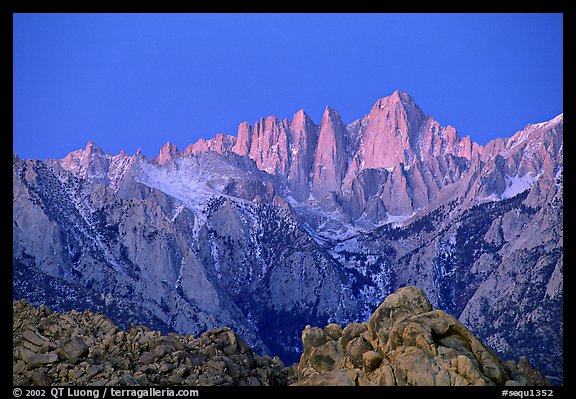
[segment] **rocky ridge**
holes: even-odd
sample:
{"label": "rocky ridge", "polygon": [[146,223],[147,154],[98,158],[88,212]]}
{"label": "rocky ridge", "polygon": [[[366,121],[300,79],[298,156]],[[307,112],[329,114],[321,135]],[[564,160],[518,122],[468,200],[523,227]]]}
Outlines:
{"label": "rocky ridge", "polygon": [[[304,326],[367,320],[381,299],[401,286],[412,285],[424,288],[433,306],[454,316],[505,359],[516,359],[522,353],[557,385],[563,382],[563,115],[542,123],[531,124],[515,134],[480,146],[426,116],[406,93],[397,92],[376,102],[368,114],[345,127],[336,112],[328,108],[318,126],[301,109],[291,120],[269,117],[239,125],[237,138],[222,133],[191,145],[182,152],[168,142],[156,158],[146,158],[142,153],[109,155],[92,142],[62,159],[41,161],[13,159],[13,241],[14,299],[25,298],[33,304],[46,304],[60,312],[88,309],[104,313],[123,329],[135,322],[166,333],[197,334],[225,325],[237,332],[256,350],[280,356],[284,361],[295,362],[302,349],[299,337]],[[321,176],[343,177],[340,186],[323,185]]]}
{"label": "rocky ridge", "polygon": [[547,385],[547,381],[522,357],[519,362],[509,361],[504,363],[453,317],[439,310],[433,310],[423,291],[415,287],[403,287],[383,301],[367,322],[350,324],[345,327],[332,323],[323,328],[306,326],[302,334],[304,351],[298,364],[286,368],[279,358],[258,355],[240,337],[227,327],[205,332],[198,337],[174,334],[163,335],[147,328],[134,326],[124,331],[119,329],[104,315],[88,311],[81,313],[74,311],[64,314],[54,313],[44,306],[36,308],[23,301],[13,302],[13,385],[82,385],[97,386],[108,385],[323,385],[409,385],[432,386],[479,385]]}
{"label": "rocky ridge", "polygon": [[145,327],[133,326],[125,331],[120,329],[109,319],[101,313],[71,311],[64,314],[55,313],[45,306],[36,308],[24,301],[18,301],[13,303],[13,385],[84,385],[88,386],[145,385],[253,385],[285,385],[292,382],[289,371],[277,357],[259,356],[236,334],[228,327],[204,332],[201,336],[171,334],[165,335]]}
{"label": "rocky ridge", "polygon": [[473,142],[469,136],[460,137],[454,126],[441,126],[432,116],[426,114],[408,93],[397,90],[392,94],[377,101],[366,115],[347,125],[342,120],[338,112],[327,106],[317,126],[302,109],[295,113],[291,120],[270,115],[255,122],[252,127],[247,121],[240,124],[236,136],[219,133],[212,139],[202,139],[190,145],[181,154],[172,143],[166,143],[155,161],[161,164],[178,158],[212,152],[227,156],[234,154],[253,160],[259,169],[273,176],[295,210],[322,236],[327,238],[344,235],[352,226],[370,230],[379,225],[409,218],[415,213],[446,200],[446,194],[464,199],[468,203],[477,199],[496,200],[512,195],[517,187],[530,188],[544,173],[556,173],[562,158],[563,113],[544,123],[531,124],[508,139],[498,138],[483,146]]}

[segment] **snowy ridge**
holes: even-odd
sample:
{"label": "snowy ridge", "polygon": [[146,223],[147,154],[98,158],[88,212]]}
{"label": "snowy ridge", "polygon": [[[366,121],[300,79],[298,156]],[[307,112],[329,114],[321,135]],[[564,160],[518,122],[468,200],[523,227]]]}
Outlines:
{"label": "snowy ridge", "polygon": [[513,154],[514,150],[525,143],[524,151],[524,155],[530,157],[532,153],[535,153],[543,143],[538,136],[538,132],[553,129],[558,125],[563,123],[563,112],[549,121],[533,124],[529,124],[522,130],[518,132],[507,141],[507,149],[500,155],[507,157]]}
{"label": "snowy ridge", "polygon": [[138,171],[134,179],[138,182],[144,184],[149,187],[157,189],[178,200],[189,209],[198,212],[204,209],[209,199],[216,196],[227,196],[224,191],[227,185],[235,179],[249,179],[248,173],[230,164],[223,158],[214,154],[207,153],[199,156],[178,158],[171,166],[161,166],[154,163],[143,161],[138,164]]}
{"label": "snowy ridge", "polygon": [[92,238],[93,242],[109,265],[117,272],[123,276],[127,275],[126,271],[119,265],[115,257],[104,243],[103,238],[95,227],[92,216],[96,212],[90,205],[86,193],[82,193],[79,188],[77,182],[74,177],[60,175],[56,174],[56,177],[81,218],[82,223],[78,223],[75,227],[88,237]]}

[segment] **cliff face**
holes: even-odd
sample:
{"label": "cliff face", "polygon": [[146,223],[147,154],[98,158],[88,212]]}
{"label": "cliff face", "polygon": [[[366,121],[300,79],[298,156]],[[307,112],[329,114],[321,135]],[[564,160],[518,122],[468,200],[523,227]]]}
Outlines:
{"label": "cliff face", "polygon": [[93,143],[58,160],[35,161],[13,158],[13,242],[14,298],[52,305],[58,311],[91,309],[102,311],[122,327],[135,322],[163,331],[195,334],[227,324],[253,346],[290,362],[297,359],[301,346],[299,335],[305,324],[324,325],[333,320],[343,325],[368,318],[381,299],[403,286],[416,285],[426,290],[432,305],[453,315],[498,354],[508,359],[524,354],[556,383],[562,382],[563,280],[563,115],[542,123],[532,124],[508,138],[499,138],[482,147],[426,116],[406,93],[397,92],[378,101],[367,115],[345,127],[337,112],[327,107],[319,126],[300,110],[289,120],[272,116],[239,126],[237,137],[223,134],[192,144],[182,152],[168,142],[155,159],[148,159],[140,153],[109,155]]}
{"label": "cliff face", "polygon": [[291,162],[287,178],[288,182],[288,187],[294,198],[299,201],[304,201],[309,198],[310,190],[310,176],[314,162],[318,138],[318,128],[307,114],[303,110],[299,110],[294,116],[290,124],[291,137],[290,148]]}
{"label": "cliff face", "polygon": [[322,120],[314,161],[312,173],[312,188],[319,193],[326,191],[335,191],[339,189],[345,173],[347,165],[346,142],[346,129],[340,118],[340,115],[335,111],[326,107]]}

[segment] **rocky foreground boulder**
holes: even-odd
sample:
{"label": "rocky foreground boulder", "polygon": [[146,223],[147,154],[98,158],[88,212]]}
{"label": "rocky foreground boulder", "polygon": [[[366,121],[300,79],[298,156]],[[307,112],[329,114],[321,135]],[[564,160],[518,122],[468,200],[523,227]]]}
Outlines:
{"label": "rocky foreground boulder", "polygon": [[22,300],[13,303],[13,385],[20,385],[279,385],[445,385],[533,385],[547,385],[545,378],[530,366],[526,358],[521,357],[518,363],[513,361],[503,362],[456,319],[440,310],[433,310],[423,291],[414,287],[403,287],[386,298],[367,322],[349,324],[343,328],[335,323],[323,328],[306,326],[302,334],[304,351],[298,364],[286,368],[279,358],[258,355],[236,334],[228,328],[207,331],[199,337],[171,334],[164,336],[160,332],[134,326],[122,332],[104,315],[88,311],[59,314],[43,306],[36,308]]}
{"label": "rocky foreground boulder", "polygon": [[13,385],[87,385],[92,386],[145,385],[286,385],[295,381],[295,376],[289,377],[290,368],[286,368],[279,358],[258,355],[236,334],[227,327],[205,332],[200,337],[172,334],[165,336],[144,327],[132,327],[125,331],[120,330],[104,315],[87,311],[81,313],[74,311],[64,314],[52,312],[45,306],[35,307],[21,300],[13,303]]}
{"label": "rocky foreground boulder", "polygon": [[490,385],[547,385],[545,378],[530,366],[526,358],[522,356],[517,364],[513,361],[503,362],[454,317],[440,310],[433,310],[423,291],[415,287],[403,287],[393,294],[389,295],[365,323],[350,323],[343,330],[338,324],[330,324],[324,328],[306,326],[302,336],[304,350],[298,368],[298,380],[294,385],[418,385],[423,386]]}

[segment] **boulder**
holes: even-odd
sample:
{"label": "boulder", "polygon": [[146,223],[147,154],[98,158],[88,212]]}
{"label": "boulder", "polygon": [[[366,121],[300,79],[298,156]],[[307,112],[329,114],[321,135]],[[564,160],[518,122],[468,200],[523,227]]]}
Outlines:
{"label": "boulder", "polygon": [[395,323],[409,316],[425,313],[431,311],[432,307],[425,294],[422,290],[416,287],[409,286],[400,288],[396,293],[390,294],[378,308],[377,308],[368,321],[367,326],[374,345],[383,351],[386,351],[386,345],[388,340],[390,329]]}
{"label": "boulder", "polygon": [[339,324],[333,323],[327,325],[324,329],[324,331],[332,340],[336,341],[340,340],[339,339],[342,335],[342,328]]}
{"label": "boulder", "polygon": [[[367,323],[351,323],[344,327],[340,334],[333,323],[323,329],[307,326],[303,333],[304,352],[298,365],[298,385],[414,385],[421,386],[444,385],[510,385],[525,384],[544,385],[545,381],[540,374],[529,366],[524,357],[519,363],[511,362],[504,364],[463,325],[455,318],[440,310],[434,310],[421,289],[414,287],[404,287],[387,297],[371,316]],[[339,350],[344,351],[341,359]]]}
{"label": "boulder", "polygon": [[27,368],[32,369],[56,363],[58,360],[58,355],[52,351],[51,353],[41,354],[36,355],[31,357],[27,363]]}
{"label": "boulder", "polygon": [[313,348],[318,347],[322,345],[328,341],[328,336],[323,330],[318,327],[314,327],[306,326],[302,333],[302,340],[304,352]]}
{"label": "boulder", "polygon": [[367,327],[365,323],[360,323],[352,322],[343,328],[341,336],[341,343],[344,349],[346,349],[349,342],[353,339],[361,335],[367,331]]}
{"label": "boulder", "polygon": [[309,365],[317,371],[320,372],[325,372],[338,369],[344,356],[342,347],[338,342],[330,341],[323,345],[312,350],[309,357]]}
{"label": "boulder", "polygon": [[25,330],[22,334],[22,338],[23,338],[29,342],[39,347],[41,347],[50,341],[48,339],[37,332],[30,330]]}
{"label": "boulder", "polygon": [[76,336],[71,338],[62,345],[61,350],[62,355],[71,363],[77,363],[80,357],[85,356],[88,352],[88,348],[84,341],[80,337]]}
{"label": "boulder", "polygon": [[156,356],[154,353],[150,352],[144,352],[139,358],[139,363],[143,365],[147,365],[148,364],[153,363],[156,358]]}
{"label": "boulder", "polygon": [[368,351],[363,353],[364,367],[367,373],[368,372],[372,371],[377,368],[378,368],[380,364],[382,361],[382,355],[378,352],[371,350]]}
{"label": "boulder", "polygon": [[358,336],[350,341],[347,346],[345,354],[346,354],[345,364],[350,368],[360,368],[364,366],[364,361],[363,354],[373,349],[370,345],[362,336]]}

